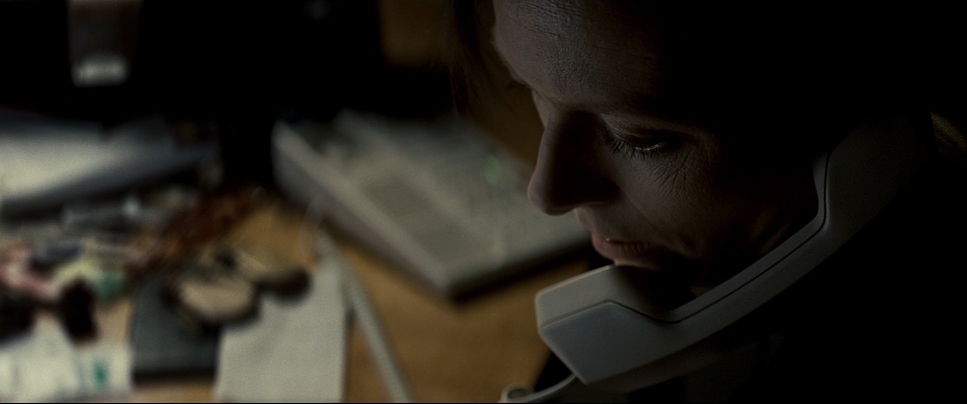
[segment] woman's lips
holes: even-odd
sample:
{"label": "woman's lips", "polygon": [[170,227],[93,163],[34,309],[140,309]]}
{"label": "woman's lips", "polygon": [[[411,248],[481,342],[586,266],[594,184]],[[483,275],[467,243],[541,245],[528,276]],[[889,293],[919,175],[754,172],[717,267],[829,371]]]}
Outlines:
{"label": "woman's lips", "polygon": [[595,250],[603,256],[614,261],[619,265],[623,262],[630,262],[643,261],[644,255],[648,245],[642,242],[635,242],[612,239],[598,233],[592,233],[592,243]]}

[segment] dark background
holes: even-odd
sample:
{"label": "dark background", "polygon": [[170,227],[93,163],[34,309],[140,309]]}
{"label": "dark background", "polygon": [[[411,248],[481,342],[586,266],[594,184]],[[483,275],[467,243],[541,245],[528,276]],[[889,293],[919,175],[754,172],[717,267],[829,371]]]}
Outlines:
{"label": "dark background", "polygon": [[61,118],[99,121],[108,127],[146,114],[163,113],[176,127],[219,137],[227,181],[272,183],[268,138],[274,119],[306,117],[327,119],[342,107],[379,111],[391,115],[431,115],[450,110],[450,89],[445,66],[434,61],[405,64],[387,57],[382,21],[400,5],[382,5],[374,0],[335,1],[327,0],[236,2],[147,0],[142,3],[138,20],[134,61],[127,81],[120,85],[84,88],[75,87],[70,79],[67,2],[63,0],[0,1],[0,106],[48,114]]}

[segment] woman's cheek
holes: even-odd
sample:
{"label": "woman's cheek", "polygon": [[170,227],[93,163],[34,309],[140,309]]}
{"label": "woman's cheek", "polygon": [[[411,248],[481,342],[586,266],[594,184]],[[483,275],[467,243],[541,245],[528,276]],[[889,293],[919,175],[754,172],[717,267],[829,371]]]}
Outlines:
{"label": "woman's cheek", "polygon": [[637,167],[635,176],[638,183],[644,185],[644,191],[673,200],[689,199],[693,198],[705,188],[705,175],[701,162],[696,159],[696,155],[689,146],[665,153],[647,157],[631,164]]}

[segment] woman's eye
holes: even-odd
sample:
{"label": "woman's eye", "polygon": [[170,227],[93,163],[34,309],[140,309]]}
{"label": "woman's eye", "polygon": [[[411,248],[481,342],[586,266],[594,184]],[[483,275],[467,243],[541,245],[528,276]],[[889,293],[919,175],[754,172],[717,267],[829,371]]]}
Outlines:
{"label": "woman's eye", "polygon": [[631,157],[646,158],[664,152],[681,139],[680,134],[668,131],[651,131],[646,135],[639,135],[623,133],[616,131],[612,131],[604,136],[605,145],[609,147],[613,153],[630,158]]}

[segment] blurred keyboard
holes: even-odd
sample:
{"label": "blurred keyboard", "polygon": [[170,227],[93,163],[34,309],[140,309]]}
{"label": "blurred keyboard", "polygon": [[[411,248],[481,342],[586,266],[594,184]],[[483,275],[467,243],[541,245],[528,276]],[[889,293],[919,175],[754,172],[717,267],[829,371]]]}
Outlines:
{"label": "blurred keyboard", "polygon": [[381,117],[344,111],[327,125],[304,121],[294,124],[277,121],[273,133],[273,147],[276,180],[283,191],[304,204],[317,203],[324,207],[328,220],[340,230],[424,281],[440,294],[453,298],[551,259],[587,246],[588,234],[571,216],[549,217],[530,205],[526,197],[526,185],[530,169],[474,126],[457,118],[444,118],[434,121],[395,121]]}

